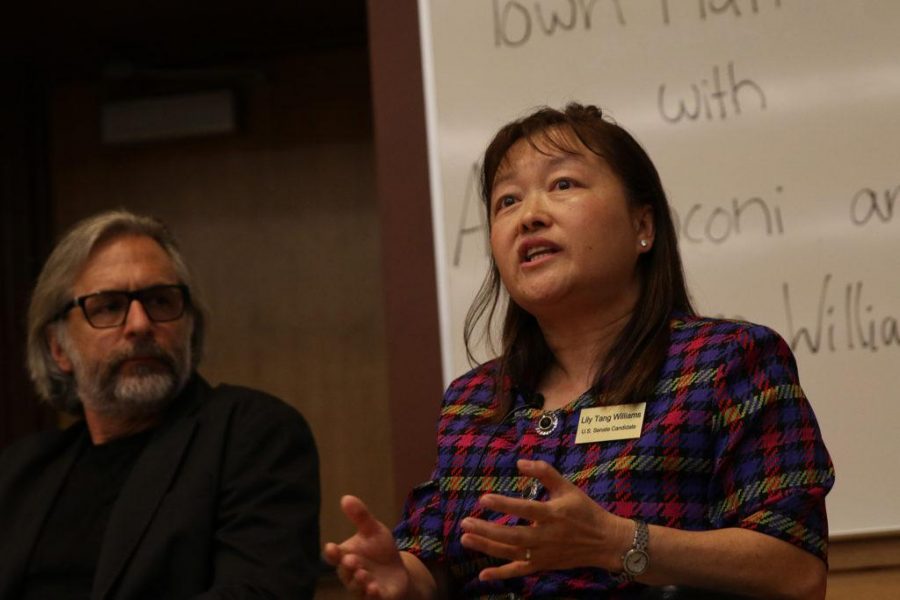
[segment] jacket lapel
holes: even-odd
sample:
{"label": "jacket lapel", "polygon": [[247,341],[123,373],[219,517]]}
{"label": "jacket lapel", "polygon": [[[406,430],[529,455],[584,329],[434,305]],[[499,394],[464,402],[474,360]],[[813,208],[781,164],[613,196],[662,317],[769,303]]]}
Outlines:
{"label": "jacket lapel", "polygon": [[96,600],[107,599],[114,585],[125,569],[152,520],[163,497],[172,484],[198,422],[192,411],[184,410],[195,406],[184,394],[174,402],[183,402],[189,406],[180,406],[151,438],[135,465],[121,492],[110,514],[96,571],[91,598]]}

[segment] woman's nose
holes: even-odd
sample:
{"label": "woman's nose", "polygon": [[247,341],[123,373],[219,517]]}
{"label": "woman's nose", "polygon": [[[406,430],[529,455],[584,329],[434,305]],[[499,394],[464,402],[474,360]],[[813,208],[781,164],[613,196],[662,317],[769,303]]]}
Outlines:
{"label": "woman's nose", "polygon": [[525,196],[522,201],[522,207],[520,213],[520,229],[523,231],[532,231],[549,225],[551,219],[547,199],[545,194],[538,192],[534,192]]}

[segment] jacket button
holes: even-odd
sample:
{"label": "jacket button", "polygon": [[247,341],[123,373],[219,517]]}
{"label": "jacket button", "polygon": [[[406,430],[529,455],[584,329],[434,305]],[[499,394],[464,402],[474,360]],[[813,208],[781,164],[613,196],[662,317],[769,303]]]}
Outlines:
{"label": "jacket button", "polygon": [[544,436],[550,435],[552,433],[556,430],[559,424],[559,417],[557,413],[553,412],[551,413],[545,413],[540,416],[536,425],[535,430],[539,435]]}

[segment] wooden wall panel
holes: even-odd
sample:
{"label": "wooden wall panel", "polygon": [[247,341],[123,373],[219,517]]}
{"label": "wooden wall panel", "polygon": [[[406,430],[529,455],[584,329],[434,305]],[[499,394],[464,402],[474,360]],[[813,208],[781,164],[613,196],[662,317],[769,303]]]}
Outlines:
{"label": "wooden wall panel", "polygon": [[900,568],[892,568],[888,569],[871,569],[830,574],[828,583],[827,600],[895,600],[900,594]]}
{"label": "wooden wall panel", "polygon": [[389,520],[395,513],[390,446],[391,428],[387,400],[379,225],[376,210],[367,57],[363,50],[321,53],[259,66],[258,80],[242,88],[244,129],[238,135],[200,140],[171,141],[126,147],[102,146],[99,139],[99,109],[104,90],[100,84],[71,85],[58,89],[54,97],[53,160],[57,227],[61,229],[95,211],[120,206],[161,217],[175,232],[209,302],[212,316],[206,356],[200,370],[210,380],[242,384],[272,392],[297,407],[309,419],[320,448],[323,490],[323,539],[341,538],[350,531],[336,504],[341,494],[351,492],[364,496],[377,514]]}
{"label": "wooden wall panel", "polygon": [[830,572],[829,573],[827,599],[832,600],[855,600],[860,599],[885,600],[897,598],[900,593],[900,535],[896,534],[854,537],[832,540],[829,549]]}
{"label": "wooden wall panel", "polygon": [[395,471],[395,499],[400,506],[412,486],[426,480],[433,467],[436,455],[435,428],[443,386],[441,368],[434,248],[432,226],[424,100],[420,53],[417,4],[415,0],[388,1],[367,0],[377,167],[377,188],[383,243],[386,322],[388,329],[388,383],[394,431],[392,442]]}

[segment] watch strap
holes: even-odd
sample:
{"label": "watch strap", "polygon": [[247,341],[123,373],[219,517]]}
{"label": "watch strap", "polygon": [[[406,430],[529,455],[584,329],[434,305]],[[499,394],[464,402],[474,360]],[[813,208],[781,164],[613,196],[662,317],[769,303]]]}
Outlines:
{"label": "watch strap", "polygon": [[644,521],[637,519],[632,519],[636,524],[632,548],[646,552],[649,542],[649,527]]}
{"label": "watch strap", "polygon": [[[625,581],[632,581],[635,577],[644,573],[649,563],[648,547],[649,543],[649,527],[644,521],[634,518],[633,520],[635,524],[635,529],[634,536],[631,547],[622,555],[623,569],[621,576]],[[632,558],[643,558],[640,562],[642,566],[638,569],[632,568]]]}

